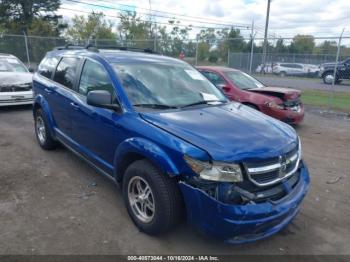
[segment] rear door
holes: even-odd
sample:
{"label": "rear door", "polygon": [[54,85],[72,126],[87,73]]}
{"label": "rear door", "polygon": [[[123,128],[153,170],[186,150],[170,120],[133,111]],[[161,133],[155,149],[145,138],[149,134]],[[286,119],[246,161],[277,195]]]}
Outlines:
{"label": "rear door", "polygon": [[49,103],[59,135],[67,142],[73,137],[73,129],[72,122],[73,114],[77,109],[76,105],[74,102],[77,75],[78,69],[80,65],[81,59],[76,57],[63,57],[59,63],[55,71],[53,78],[54,83],[51,89]]}
{"label": "rear door", "polygon": [[41,94],[45,99],[48,103],[50,106],[52,103],[52,95],[55,89],[55,85],[51,80],[53,76],[56,67],[60,59],[59,57],[55,56],[46,56],[39,65],[37,73],[40,75],[40,81],[38,81],[34,76],[33,81],[33,92],[36,94]]}
{"label": "rear door", "polygon": [[86,102],[86,96],[90,91],[99,90],[106,90],[112,94],[113,99],[117,99],[116,92],[108,73],[104,67],[98,62],[87,57],[81,71],[80,81],[77,86],[78,93],[76,102],[79,109],[75,113],[73,121],[74,131],[74,139],[81,147],[83,153],[92,161],[105,171],[109,173],[113,170],[113,163],[115,151],[122,138],[121,127],[118,121],[122,118],[122,114],[109,109],[100,108],[88,105]]}
{"label": "rear door", "polygon": [[350,79],[350,59],[347,59],[344,63],[344,68],[345,66],[344,73],[343,71],[340,77],[344,79]]}

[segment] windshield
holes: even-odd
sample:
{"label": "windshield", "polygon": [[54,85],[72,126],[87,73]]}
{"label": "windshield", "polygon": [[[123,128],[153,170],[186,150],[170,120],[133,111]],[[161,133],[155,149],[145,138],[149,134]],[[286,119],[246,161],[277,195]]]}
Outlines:
{"label": "windshield", "polygon": [[255,88],[261,88],[265,87],[264,84],[263,84],[254,78],[247,74],[243,72],[237,71],[228,71],[224,74],[239,88],[245,90]]}
{"label": "windshield", "polygon": [[205,104],[217,104],[227,102],[223,94],[201,74],[190,66],[185,64],[145,63],[138,64],[132,63],[127,64],[112,64],[129,99],[134,106],[138,106],[151,107],[159,109],[175,108]]}
{"label": "windshield", "polygon": [[0,72],[28,72],[27,68],[16,58],[12,57],[8,57],[10,58],[0,58]]}

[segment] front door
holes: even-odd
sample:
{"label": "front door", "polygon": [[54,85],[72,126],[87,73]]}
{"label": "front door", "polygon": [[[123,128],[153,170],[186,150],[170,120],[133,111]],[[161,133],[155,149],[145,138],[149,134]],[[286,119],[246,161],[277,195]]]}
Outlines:
{"label": "front door", "polygon": [[86,59],[81,72],[81,75],[77,90],[79,94],[76,98],[75,102],[78,108],[75,113],[73,121],[74,129],[74,139],[79,145],[82,152],[93,162],[105,171],[111,174],[113,166],[114,155],[118,145],[121,141],[122,137],[120,124],[119,124],[122,114],[109,109],[100,108],[88,105],[86,102],[86,97],[89,92],[95,90],[108,90],[116,100],[116,91],[112,83],[106,70],[100,63],[90,59]]}

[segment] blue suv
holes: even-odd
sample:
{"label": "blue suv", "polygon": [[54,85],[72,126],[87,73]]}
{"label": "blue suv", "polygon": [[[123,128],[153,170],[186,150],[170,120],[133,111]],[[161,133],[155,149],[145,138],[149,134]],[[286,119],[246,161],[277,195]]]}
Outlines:
{"label": "blue suv", "polygon": [[228,101],[223,94],[195,69],[183,61],[155,54],[148,50],[137,52],[120,49],[101,50],[91,47],[77,47],[68,45],[47,53],[33,78],[33,88],[35,99],[33,110],[36,136],[39,144],[43,149],[50,150],[62,144],[84,159],[102,174],[121,186],[127,210],[132,220],[139,229],[147,234],[156,235],[173,229],[184,215],[191,224],[203,231],[231,243],[240,243],[253,241],[272,235],[288,224],[299,211],[301,202],[309,188],[309,174],[302,157],[300,141],[293,128],[239,103]]}

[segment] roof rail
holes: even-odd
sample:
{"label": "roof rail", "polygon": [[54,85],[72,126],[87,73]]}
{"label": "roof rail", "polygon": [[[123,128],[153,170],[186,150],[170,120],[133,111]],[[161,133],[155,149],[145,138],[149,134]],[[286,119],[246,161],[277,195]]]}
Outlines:
{"label": "roof rail", "polygon": [[57,50],[61,50],[74,49],[72,50],[77,49],[85,49],[93,51],[98,52],[98,49],[94,46],[92,44],[88,44],[84,46],[80,45],[76,45],[69,43],[64,46],[55,47],[54,49]]}
{"label": "roof rail", "polygon": [[137,48],[133,47],[119,46],[101,46],[97,48],[101,50],[106,49],[112,49],[126,51],[128,51],[143,52],[147,53],[158,54],[152,50],[153,49],[147,48]]}
{"label": "roof rail", "polygon": [[102,46],[98,48],[95,46],[91,44],[88,44],[84,46],[80,45],[76,45],[69,43],[64,46],[55,47],[54,49],[56,50],[79,49],[84,49],[96,52],[99,52],[99,49],[113,49],[127,51],[143,52],[147,53],[158,54],[151,49],[149,48],[137,48],[133,47],[117,46]]}

